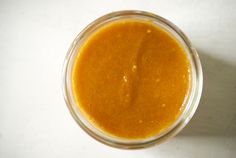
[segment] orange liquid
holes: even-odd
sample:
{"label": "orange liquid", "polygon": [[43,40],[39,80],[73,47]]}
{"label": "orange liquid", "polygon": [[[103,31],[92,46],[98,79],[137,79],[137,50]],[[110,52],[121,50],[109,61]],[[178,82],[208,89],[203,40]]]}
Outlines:
{"label": "orange liquid", "polygon": [[188,95],[190,87],[190,63],[184,49],[176,39],[166,31],[150,22],[146,22],[139,20],[121,20],[116,22],[112,22],[99,29],[94,33],[83,43],[75,62],[72,76],[73,92],[79,107],[85,116],[89,120],[98,128],[107,134],[119,137],[131,139],[141,139],[156,135],[173,124],[180,115],[185,107],[184,100]]}

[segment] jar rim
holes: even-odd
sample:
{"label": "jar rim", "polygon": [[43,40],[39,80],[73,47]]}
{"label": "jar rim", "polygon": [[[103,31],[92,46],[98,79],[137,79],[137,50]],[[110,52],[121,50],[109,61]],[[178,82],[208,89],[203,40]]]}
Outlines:
{"label": "jar rim", "polygon": [[[125,10],[123,11],[118,11],[107,14],[97,19],[91,23],[83,30],[78,34],[72,43],[65,58],[63,69],[63,92],[65,101],[70,112],[74,119],[77,123],[84,131],[97,140],[107,145],[114,147],[126,149],[132,149],[143,148],[148,147],[155,144],[158,144],[174,136],[180,132],[190,120],[194,114],[198,106],[200,99],[202,91],[203,81],[203,77],[201,64],[200,59],[195,48],[192,45],[190,41],[187,37],[179,28],[169,21],[162,17],[149,12],[137,10]],[[107,135],[92,125],[90,123],[80,112],[73,96],[71,85],[71,72],[75,58],[77,55],[79,47],[85,39],[85,35],[89,36],[94,31],[95,27],[99,28],[104,25],[113,20],[118,20],[121,18],[145,18],[151,21],[160,26],[169,27],[163,29],[171,29],[172,33],[171,34],[175,37],[180,39],[186,47],[187,52],[186,52],[189,58],[192,71],[191,70],[192,81],[190,93],[187,102],[186,106],[184,110],[180,115],[178,119],[167,129],[160,133],[154,136],[140,140],[135,140],[116,138]]]}

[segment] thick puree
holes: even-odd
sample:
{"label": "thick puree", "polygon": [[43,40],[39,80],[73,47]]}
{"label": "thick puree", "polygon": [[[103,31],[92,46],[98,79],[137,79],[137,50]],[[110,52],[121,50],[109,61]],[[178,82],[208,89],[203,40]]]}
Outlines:
{"label": "thick puree", "polygon": [[110,135],[131,139],[143,139],[157,134],[164,130],[174,123],[185,107],[184,101],[188,94],[191,85],[190,64],[184,49],[176,39],[166,31],[150,22],[146,22],[139,20],[120,20],[105,25],[87,38],[80,49],[73,68],[72,80],[73,86],[73,93],[75,96],[77,104],[85,116],[89,120],[98,128]]}

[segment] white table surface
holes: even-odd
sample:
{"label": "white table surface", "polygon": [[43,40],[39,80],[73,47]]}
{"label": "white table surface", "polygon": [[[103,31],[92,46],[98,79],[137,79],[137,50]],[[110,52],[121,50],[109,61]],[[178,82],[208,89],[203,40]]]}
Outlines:
{"label": "white table surface", "polygon": [[[119,0],[115,1],[107,0],[94,1],[90,0],[79,1],[45,0],[0,0],[0,7],[0,158],[39,158],[43,157],[54,158],[93,157],[138,158],[142,157],[149,158],[167,158],[171,157],[180,158],[200,158],[204,157],[213,158],[236,158],[236,152],[236,0],[230,0],[158,0]],[[200,105],[194,117],[186,128],[177,136],[164,144],[143,150],[130,151],[117,149],[106,146],[89,137],[76,123],[72,118],[64,102],[61,87],[63,61],[70,44],[75,37],[86,25],[100,16],[109,12],[124,9],[137,9],[149,11],[165,17],[181,28],[191,40],[199,52],[202,62],[204,73],[204,85],[203,94]]]}

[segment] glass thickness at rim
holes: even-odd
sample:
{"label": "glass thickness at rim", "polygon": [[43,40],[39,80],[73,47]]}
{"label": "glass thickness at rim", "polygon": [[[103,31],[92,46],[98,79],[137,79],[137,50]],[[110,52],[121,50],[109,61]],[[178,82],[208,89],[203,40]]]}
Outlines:
{"label": "glass thickness at rim", "polygon": [[[101,17],[96,20],[87,26],[75,39],[70,47],[65,59],[63,71],[63,91],[65,100],[71,114],[80,127],[85,131],[91,136],[97,140],[107,145],[114,147],[126,149],[132,149],[143,148],[148,147],[155,144],[158,144],[174,136],[189,122],[196,110],[201,96],[203,82],[202,71],[200,60],[196,51],[192,46],[190,42],[183,32],[179,29],[173,24],[167,20],[161,17],[151,13],[142,11],[132,10],[128,10],[126,11],[119,11],[108,14]],[[172,34],[175,38],[179,40],[184,47],[191,64],[191,71],[192,81],[190,93],[187,102],[185,109],[175,123],[162,133],[152,137],[146,139],[140,140],[132,140],[113,137],[106,134],[95,127],[83,116],[78,107],[73,96],[72,89],[71,76],[73,65],[79,48],[85,39],[95,31],[104,25],[112,21],[119,20],[121,19],[140,19],[150,21],[157,25],[161,27]]]}

